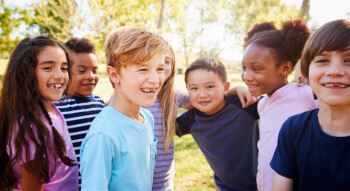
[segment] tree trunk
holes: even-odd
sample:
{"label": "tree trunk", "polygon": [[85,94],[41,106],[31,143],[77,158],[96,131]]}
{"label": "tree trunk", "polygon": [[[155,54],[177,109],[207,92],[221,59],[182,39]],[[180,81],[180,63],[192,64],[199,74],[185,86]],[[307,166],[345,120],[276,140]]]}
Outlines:
{"label": "tree trunk", "polygon": [[161,8],[160,15],[158,21],[157,30],[159,34],[162,34],[162,26],[164,21],[164,17],[166,4],[166,0],[161,0]]}
{"label": "tree trunk", "polygon": [[[309,19],[310,0],[303,0],[302,5],[300,9],[300,18],[302,18],[303,19],[305,23],[307,23]],[[300,68],[300,61],[296,64],[295,69],[294,75],[293,82],[297,82],[298,81],[300,76],[302,76]]]}
{"label": "tree trunk", "polygon": [[309,18],[310,1],[311,0],[303,0],[302,5],[300,11],[300,16],[304,21],[306,23],[308,22]]}

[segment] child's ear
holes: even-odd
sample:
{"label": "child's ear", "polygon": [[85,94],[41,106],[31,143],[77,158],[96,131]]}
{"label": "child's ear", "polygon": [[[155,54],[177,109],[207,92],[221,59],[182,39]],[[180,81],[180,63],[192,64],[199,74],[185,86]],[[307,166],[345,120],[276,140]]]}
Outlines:
{"label": "child's ear", "polygon": [[287,61],[283,63],[280,68],[281,74],[283,77],[286,77],[291,73],[293,65],[291,61]]}
{"label": "child's ear", "polygon": [[111,82],[114,84],[118,84],[120,82],[119,77],[120,77],[116,70],[117,69],[111,66],[107,66],[107,73]]}
{"label": "child's ear", "polygon": [[227,95],[229,91],[230,85],[230,83],[229,82],[225,82],[224,85],[224,95]]}

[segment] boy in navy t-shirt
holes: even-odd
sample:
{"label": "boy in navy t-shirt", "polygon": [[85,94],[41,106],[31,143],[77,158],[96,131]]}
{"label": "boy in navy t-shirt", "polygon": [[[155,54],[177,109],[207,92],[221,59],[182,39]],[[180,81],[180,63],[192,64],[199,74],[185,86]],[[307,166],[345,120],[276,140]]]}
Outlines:
{"label": "boy in navy t-shirt", "polygon": [[218,190],[256,190],[257,155],[258,127],[258,122],[259,116],[257,110],[257,103],[243,109],[238,96],[227,95],[230,85],[227,81],[227,76],[224,65],[218,59],[208,58],[200,58],[191,64],[186,71],[185,76],[185,80],[191,104],[195,108],[186,112],[177,118],[178,130],[176,135],[181,136],[187,134],[191,134],[206,158],[214,173],[214,180]]}
{"label": "boy in navy t-shirt", "polygon": [[301,62],[301,67],[303,75],[307,78],[312,89],[318,100],[319,108],[290,117],[282,126],[278,139],[278,144],[273,158],[271,162],[271,166],[275,171],[273,190],[305,190],[309,191],[332,190],[350,190],[350,89],[350,20],[343,19],[330,22],[324,25],[315,31],[306,42],[302,55]]}

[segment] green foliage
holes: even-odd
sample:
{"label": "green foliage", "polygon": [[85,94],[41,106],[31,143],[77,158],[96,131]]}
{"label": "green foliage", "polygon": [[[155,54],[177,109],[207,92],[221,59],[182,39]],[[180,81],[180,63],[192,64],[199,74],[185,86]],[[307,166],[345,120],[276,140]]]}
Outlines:
{"label": "green foliage", "polygon": [[5,4],[3,0],[0,0],[0,53],[0,58],[8,58],[15,47],[20,40],[18,37],[14,39],[11,38],[11,33],[17,29],[20,25],[21,18],[24,16],[21,14],[21,10],[16,7],[10,7]]}
{"label": "green foliage", "polygon": [[285,4],[280,2],[280,0],[238,0],[230,1],[228,0],[225,7],[228,7],[227,11],[228,11],[230,19],[227,25],[231,32],[236,35],[240,42],[242,41],[245,34],[248,31],[257,23],[268,21],[274,21],[278,26],[283,20],[295,19],[299,17],[299,11],[295,5],[289,6]]}

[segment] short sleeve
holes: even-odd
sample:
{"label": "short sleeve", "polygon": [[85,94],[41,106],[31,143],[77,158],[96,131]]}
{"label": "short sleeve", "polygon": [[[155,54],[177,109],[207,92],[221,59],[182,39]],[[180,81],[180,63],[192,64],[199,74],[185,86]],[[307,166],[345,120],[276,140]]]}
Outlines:
{"label": "short sleeve", "polygon": [[189,102],[189,98],[188,93],[186,89],[175,89],[175,102],[176,106],[180,108],[184,106]]}
{"label": "short sleeve", "polygon": [[293,143],[294,143],[292,136],[290,134],[291,132],[287,129],[292,128],[291,124],[291,120],[290,118],[283,124],[278,137],[278,141],[276,149],[274,155],[270,164],[272,169],[277,173],[282,176],[292,179],[296,178],[296,169],[297,167],[295,161],[296,161],[295,154],[293,147]]}
{"label": "short sleeve", "polygon": [[81,148],[81,152],[80,171],[82,178],[82,191],[93,190],[108,190],[108,186],[111,176],[112,169],[112,165],[114,161],[116,156],[114,146],[110,138],[105,135],[101,134],[96,134],[84,141]]}
{"label": "short sleeve", "polygon": [[191,132],[191,127],[194,122],[195,118],[195,109],[193,109],[185,112],[176,119],[177,130],[176,131],[177,136],[181,137],[181,136],[192,133]]}

